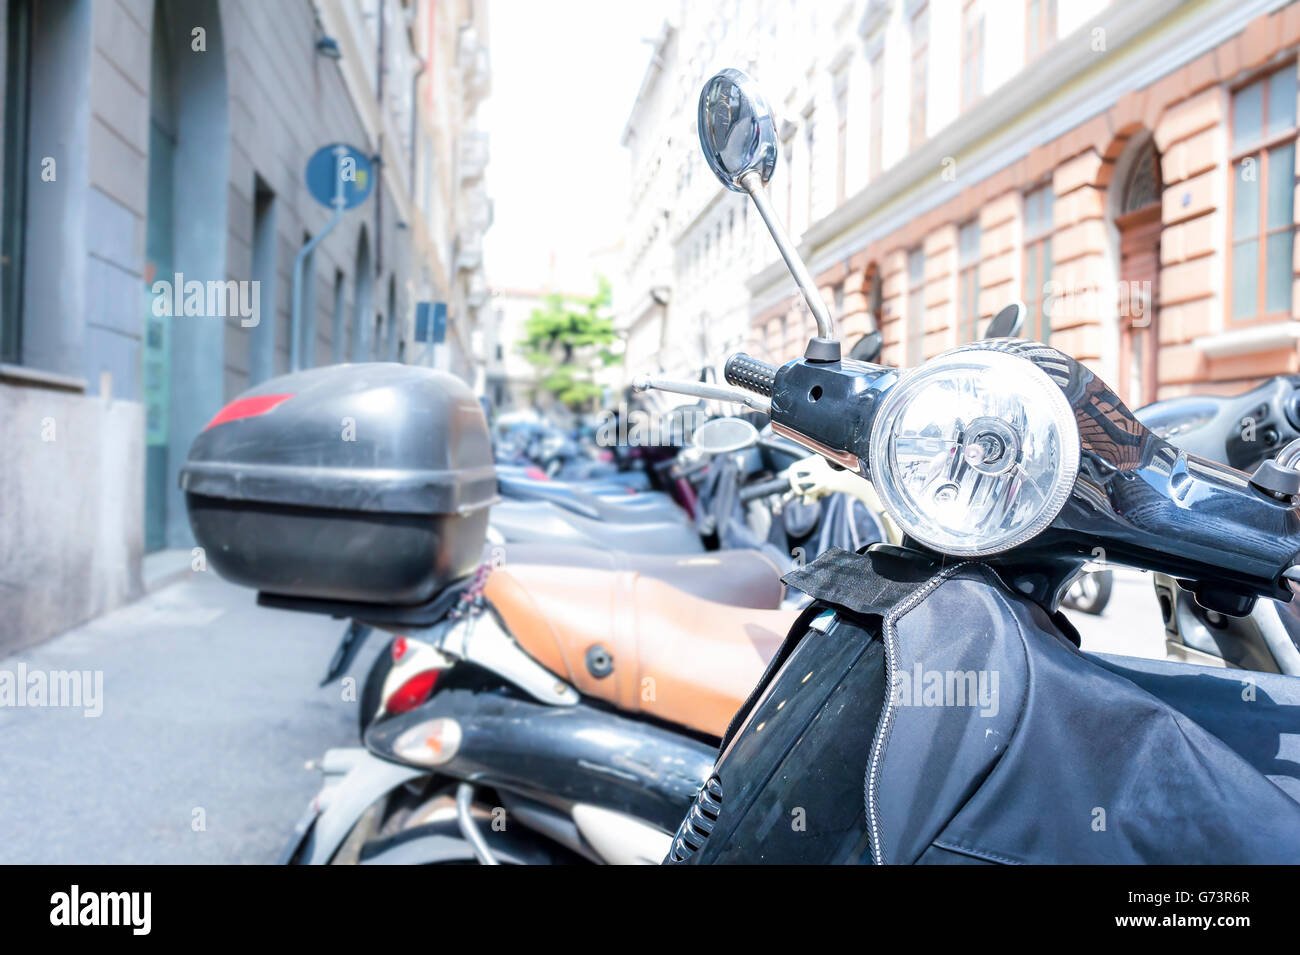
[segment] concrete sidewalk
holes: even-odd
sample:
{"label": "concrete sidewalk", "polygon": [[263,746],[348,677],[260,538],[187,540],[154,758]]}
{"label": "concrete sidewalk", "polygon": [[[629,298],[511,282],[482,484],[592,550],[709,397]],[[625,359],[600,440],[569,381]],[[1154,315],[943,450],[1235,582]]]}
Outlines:
{"label": "concrete sidewalk", "polygon": [[[0,661],[0,671],[92,671],[102,674],[102,716],[87,718],[82,709],[0,706],[0,863],[264,863],[274,861],[321,778],[305,766],[333,746],[357,744],[355,690],[346,701],[340,684],[317,687],[346,624],[326,617],[259,608],[252,593],[203,572],[38,646]],[[385,641],[374,634],[353,669],[358,688],[370,663]]]}

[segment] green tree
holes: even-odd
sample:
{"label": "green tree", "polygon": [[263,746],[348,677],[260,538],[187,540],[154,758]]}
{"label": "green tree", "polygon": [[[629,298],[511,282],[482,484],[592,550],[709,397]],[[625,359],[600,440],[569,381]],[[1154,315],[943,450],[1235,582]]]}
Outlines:
{"label": "green tree", "polygon": [[610,282],[603,276],[598,276],[598,292],[590,297],[565,296],[558,293],[547,296],[543,307],[534,309],[524,327],[525,336],[518,347],[538,372],[537,391],[546,391],[575,412],[592,410],[601,393],[601,387],[595,380],[598,370],[621,362],[621,356],[611,349],[617,338],[609,311],[611,296]]}

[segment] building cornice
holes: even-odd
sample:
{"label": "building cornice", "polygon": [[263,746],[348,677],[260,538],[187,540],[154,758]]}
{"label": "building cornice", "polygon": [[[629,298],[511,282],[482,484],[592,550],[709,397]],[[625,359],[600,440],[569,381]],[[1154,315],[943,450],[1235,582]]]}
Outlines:
{"label": "building cornice", "polygon": [[1300,339],[1300,322],[1284,321],[1275,323],[1250,326],[1194,339],[1191,344],[1211,359],[1258,353],[1285,348],[1293,350]]}
{"label": "building cornice", "polygon": [[635,118],[642,103],[663,69],[663,55],[675,33],[675,28],[665,19],[658,36],[654,42],[650,60],[643,75],[642,80],[620,138],[620,144],[626,147],[633,127]]}

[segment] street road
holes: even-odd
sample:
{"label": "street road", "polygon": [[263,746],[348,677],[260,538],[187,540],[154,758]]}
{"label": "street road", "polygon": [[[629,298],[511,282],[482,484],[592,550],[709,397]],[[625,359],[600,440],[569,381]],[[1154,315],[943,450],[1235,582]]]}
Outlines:
{"label": "street road", "polygon": [[[263,863],[275,861],[293,825],[319,787],[320,774],[305,767],[331,746],[357,745],[356,702],[345,700],[339,684],[317,688],[345,625],[328,617],[257,608],[253,592],[225,583],[211,572],[198,574],[84,626],[0,662],[0,671],[101,670],[103,715],[87,718],[82,709],[3,706],[0,716],[0,863]],[[359,684],[382,640],[375,634],[355,667]]]}

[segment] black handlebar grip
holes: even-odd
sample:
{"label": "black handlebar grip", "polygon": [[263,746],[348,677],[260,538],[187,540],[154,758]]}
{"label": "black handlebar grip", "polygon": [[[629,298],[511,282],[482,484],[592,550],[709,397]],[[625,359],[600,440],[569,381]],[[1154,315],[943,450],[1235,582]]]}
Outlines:
{"label": "black handlebar grip", "polygon": [[766,397],[772,397],[776,367],[742,353],[735,353],[728,358],[724,367],[724,377],[728,384],[761,394]]}

